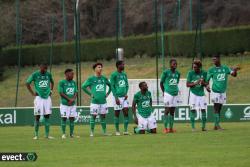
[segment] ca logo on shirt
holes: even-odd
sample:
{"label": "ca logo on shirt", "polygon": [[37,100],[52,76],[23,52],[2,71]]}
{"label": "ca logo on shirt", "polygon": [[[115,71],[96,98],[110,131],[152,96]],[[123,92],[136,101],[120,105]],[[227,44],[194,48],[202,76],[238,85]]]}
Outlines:
{"label": "ca logo on shirt", "polygon": [[177,79],[173,79],[175,78],[169,80],[169,85],[177,85]]}
{"label": "ca logo on shirt", "polygon": [[118,82],[119,86],[120,87],[125,87],[125,81],[123,80],[121,80]]}
{"label": "ca logo on shirt", "polygon": [[46,88],[48,85],[48,80],[44,80],[39,82],[39,87],[42,88]]}
{"label": "ca logo on shirt", "polygon": [[104,84],[98,84],[96,87],[96,91],[104,91]]}
{"label": "ca logo on shirt", "polygon": [[218,74],[217,77],[217,81],[224,81],[225,79],[225,73],[220,73],[222,74]]}
{"label": "ca logo on shirt", "polygon": [[67,88],[66,90],[66,94],[69,95],[73,95],[74,93],[74,88]]}
{"label": "ca logo on shirt", "polygon": [[146,101],[142,102],[142,108],[146,108],[150,106],[150,101]]}

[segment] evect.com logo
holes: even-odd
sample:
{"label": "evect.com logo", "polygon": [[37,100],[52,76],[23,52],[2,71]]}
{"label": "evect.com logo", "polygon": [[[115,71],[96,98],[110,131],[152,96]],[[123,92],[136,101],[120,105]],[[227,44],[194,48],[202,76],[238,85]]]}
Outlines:
{"label": "evect.com logo", "polygon": [[0,161],[36,161],[37,159],[37,154],[33,152],[29,152],[31,153],[0,153]]}

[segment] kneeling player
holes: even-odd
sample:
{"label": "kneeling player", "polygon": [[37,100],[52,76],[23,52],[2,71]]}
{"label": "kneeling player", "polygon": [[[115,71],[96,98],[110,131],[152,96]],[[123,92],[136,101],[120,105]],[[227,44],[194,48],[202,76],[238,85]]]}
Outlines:
{"label": "kneeling player", "polygon": [[[156,133],[157,124],[156,123],[156,119],[153,117],[152,112],[152,100],[151,93],[148,89],[146,82],[141,82],[139,85],[140,91],[135,94],[134,97],[132,107],[135,122],[138,126],[134,129],[134,133],[139,134],[145,134],[145,130],[146,131],[150,133]],[[138,112],[136,114],[136,105],[137,107]]]}
{"label": "kneeling player", "polygon": [[200,69],[202,68],[202,64],[200,60],[195,60],[193,63],[193,70],[189,71],[187,77],[187,87],[190,87],[190,96],[189,103],[191,111],[190,112],[190,118],[192,129],[192,131],[195,131],[195,114],[201,110],[202,118],[201,117],[202,123],[202,131],[206,131],[205,127],[206,123],[206,115],[207,103],[205,98],[204,87],[208,86],[207,82],[205,82],[207,75],[207,74],[204,70]]}
{"label": "kneeling player", "polygon": [[70,135],[71,138],[73,138],[74,126],[74,122],[75,118],[77,115],[76,109],[75,100],[77,96],[77,87],[75,81],[73,80],[74,74],[72,69],[66,69],[65,72],[65,79],[60,81],[58,86],[58,90],[61,97],[61,102],[60,107],[61,119],[62,139],[65,139],[66,137],[65,130],[66,132],[66,123],[67,119],[69,119]]}

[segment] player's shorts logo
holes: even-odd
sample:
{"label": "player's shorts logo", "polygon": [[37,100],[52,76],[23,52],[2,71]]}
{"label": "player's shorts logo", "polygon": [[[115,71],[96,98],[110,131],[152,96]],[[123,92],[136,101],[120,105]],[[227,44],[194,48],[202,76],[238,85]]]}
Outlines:
{"label": "player's shorts logo", "polygon": [[250,118],[250,106],[249,106],[245,108],[243,112],[244,114],[244,118]]}
{"label": "player's shorts logo", "polygon": [[96,91],[104,91],[104,84],[98,84],[96,87]]}

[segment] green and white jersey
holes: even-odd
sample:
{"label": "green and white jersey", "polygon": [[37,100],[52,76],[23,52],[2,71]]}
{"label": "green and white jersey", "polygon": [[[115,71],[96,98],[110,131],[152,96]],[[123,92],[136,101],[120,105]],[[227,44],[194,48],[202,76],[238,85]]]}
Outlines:
{"label": "green and white jersey", "polygon": [[142,92],[141,91],[137,92],[134,96],[133,100],[137,105],[138,114],[144,118],[148,118],[151,115],[152,111],[151,101],[152,99],[151,93],[152,92],[148,91],[144,94],[140,93]]}
{"label": "green and white jersey", "polygon": [[227,87],[228,75],[231,74],[232,71],[228,66],[222,65],[219,67],[213,67],[209,69],[207,77],[207,81],[208,81],[212,78],[213,83],[212,86],[212,91],[216,93],[223,93],[225,92]]}
{"label": "green and white jersey", "polygon": [[128,90],[129,86],[127,76],[125,72],[120,72],[116,71],[112,73],[110,79],[112,92],[115,97],[123,97],[127,95]]}
{"label": "green and white jersey", "polygon": [[161,82],[163,83],[164,87],[164,92],[166,92],[171,95],[174,96],[178,95],[178,91],[179,91],[178,85],[180,78],[180,73],[177,71],[174,72],[174,73],[169,69],[167,70],[166,70],[162,73],[161,78]]}
{"label": "green and white jersey", "polygon": [[[107,85],[109,87],[108,94],[110,94],[111,90],[111,86],[109,81],[108,80],[105,76],[101,75],[100,77],[94,76],[89,77],[82,85],[82,87],[83,91],[92,97],[91,103],[96,104],[105,104],[107,102],[106,99],[106,89]],[[87,89],[89,86],[90,90],[90,91]]]}
{"label": "green and white jersey", "polygon": [[49,96],[51,92],[50,84],[53,83],[54,83],[51,73],[47,72],[46,71],[43,75],[40,71],[37,71],[35,72],[29,76],[26,82],[26,83],[31,84],[33,82],[34,82],[35,92],[42,98],[47,99]]}
{"label": "green and white jersey", "polygon": [[[187,82],[192,83],[196,82],[201,79],[204,79],[205,82],[207,78],[207,72],[206,72],[203,70],[202,69],[200,73],[197,73],[193,70],[192,70],[188,72],[187,78]],[[204,86],[203,86],[199,84],[198,85],[194,85],[196,86],[190,88],[190,91],[194,94],[198,96],[203,96],[205,95],[204,90]]]}
{"label": "green and white jersey", "polygon": [[[78,92],[76,82],[73,80],[68,80],[64,79],[64,80],[59,81],[58,88],[58,92],[60,93],[64,93],[67,97],[71,99],[72,98],[74,97],[75,93],[77,93]],[[66,105],[68,106],[69,104],[68,105],[68,100],[61,96],[61,104]],[[75,104],[75,100],[72,104],[73,105]]]}

